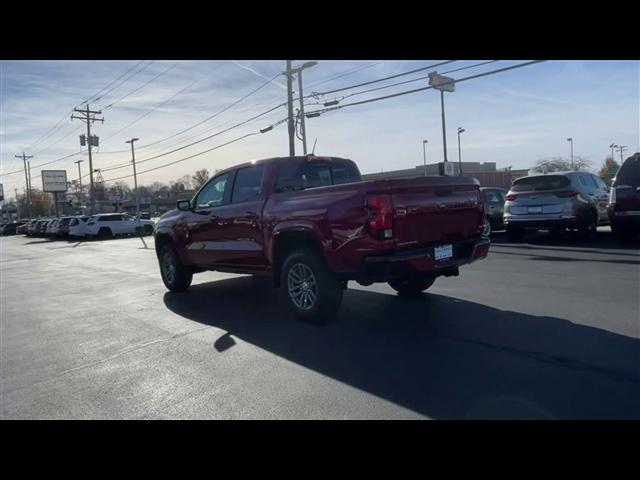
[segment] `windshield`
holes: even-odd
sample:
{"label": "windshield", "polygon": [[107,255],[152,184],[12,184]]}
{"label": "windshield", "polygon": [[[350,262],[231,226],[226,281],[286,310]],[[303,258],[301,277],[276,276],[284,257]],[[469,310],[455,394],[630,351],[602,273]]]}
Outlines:
{"label": "windshield", "polygon": [[512,192],[535,191],[545,191],[562,189],[568,187],[571,183],[568,177],[559,175],[544,175],[542,176],[534,176],[521,178],[515,181],[511,189]]}

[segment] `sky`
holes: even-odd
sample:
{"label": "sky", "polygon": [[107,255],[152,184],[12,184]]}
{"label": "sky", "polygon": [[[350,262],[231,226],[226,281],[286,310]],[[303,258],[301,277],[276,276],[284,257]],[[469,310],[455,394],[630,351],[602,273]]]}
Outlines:
{"label": "sky", "polygon": [[[258,132],[288,116],[284,105],[257,119],[203,141],[199,141],[286,102],[285,60],[189,61],[110,61],[0,61],[0,177],[6,197],[11,198],[16,187],[21,192],[26,184],[19,154],[31,155],[33,188],[41,188],[40,169],[65,169],[69,180],[78,179],[77,159],[84,175],[89,171],[86,148],[80,146],[79,135],[87,132],[84,122],[70,119],[72,110],[88,99],[91,110],[101,110],[105,122],[92,124],[92,133],[100,138],[100,147],[94,150],[93,169],[100,168],[106,182],[132,175],[129,138],[140,138],[135,144],[139,184],[168,183],[202,168],[212,171],[252,160],[288,155],[287,123],[281,123],[265,133]],[[574,155],[588,158],[596,171],[611,152],[610,143],[629,146],[624,156],[640,150],[640,61],[548,61],[455,84],[455,92],[445,94],[445,107],[448,159],[458,161],[457,127],[466,129],[460,136],[462,161],[497,162],[497,167],[530,168],[541,158],[570,156],[568,137],[573,138]],[[309,151],[317,141],[315,154],[351,158],[364,174],[413,167],[423,164],[423,139],[427,140],[427,164],[443,161],[443,147],[440,95],[436,90],[428,90],[326,112],[306,121]],[[327,92],[434,65],[448,60],[397,60],[337,61],[320,59],[317,65],[303,70],[304,94],[325,93],[306,100],[306,113],[322,107],[321,102],[338,99],[340,105],[428,86],[427,73],[434,70],[457,79],[521,63],[528,60],[497,61],[473,67],[484,60],[460,60],[389,80],[333,93]],[[369,92],[362,91],[412,79],[411,83]],[[254,134],[229,145],[219,146],[248,134]],[[296,154],[302,154],[302,143],[296,139]],[[217,146],[221,148],[183,160]],[[121,179],[133,186],[132,177]],[[294,66],[309,61],[296,59]],[[150,159],[181,147],[178,151]],[[146,172],[172,162],[177,163]]]}

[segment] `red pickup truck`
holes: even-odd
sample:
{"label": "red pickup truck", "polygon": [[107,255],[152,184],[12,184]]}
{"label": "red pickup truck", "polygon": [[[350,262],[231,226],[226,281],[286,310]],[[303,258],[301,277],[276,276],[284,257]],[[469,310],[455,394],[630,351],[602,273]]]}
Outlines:
{"label": "red pickup truck", "polygon": [[297,316],[304,320],[320,322],[330,318],[339,308],[347,281],[354,280],[363,285],[386,281],[401,295],[418,295],[432,285],[437,276],[458,276],[458,266],[486,257],[490,242],[481,235],[485,218],[482,198],[477,180],[465,177],[425,177],[409,179],[363,181],[354,161],[333,157],[306,156],[275,158],[247,163],[219,172],[204,185],[191,200],[177,201],[177,209],[164,214],[157,223],[155,231],[155,246],[162,278],[167,288],[175,293],[189,288],[194,273],[209,270],[237,273],[270,275]]}

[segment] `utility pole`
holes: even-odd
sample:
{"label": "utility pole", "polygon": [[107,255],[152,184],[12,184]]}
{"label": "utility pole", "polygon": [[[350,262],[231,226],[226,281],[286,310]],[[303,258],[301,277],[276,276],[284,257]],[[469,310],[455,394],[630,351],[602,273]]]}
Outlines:
{"label": "utility pole", "polygon": [[27,158],[33,158],[33,156],[27,156],[23,151],[23,155],[15,155],[16,158],[22,158],[25,172],[25,180],[27,192],[28,215],[30,219],[32,215],[31,192],[29,177],[27,170]]}
{"label": "utility pole", "polygon": [[[131,145],[132,160],[134,177],[134,184],[136,200],[136,210],[138,229],[140,228],[140,211],[139,194],[137,184],[137,178],[135,161],[134,142],[140,140],[137,138],[132,138],[124,143],[130,143]],[[137,232],[140,233],[142,232]]]}
{"label": "utility pole", "polygon": [[573,147],[573,139],[571,138],[567,138],[567,141],[570,142],[571,146],[571,167],[573,171],[574,169],[574,164]]}
{"label": "utility pole", "polygon": [[15,195],[16,213],[18,216],[18,218],[20,218],[19,211],[18,192],[17,188],[14,188]]}
{"label": "utility pole", "polygon": [[288,123],[289,145],[289,156],[295,156],[295,130],[293,108],[292,76],[292,63],[291,59],[286,61],[287,67],[285,74],[287,78],[288,114]]}
{"label": "utility pole", "polygon": [[621,165],[624,163],[623,152],[628,149],[628,147],[623,145],[622,145],[615,147],[619,150],[620,154],[621,161]]}
{"label": "utility pole", "polygon": [[614,160],[614,148],[618,146],[617,145],[613,143],[609,146],[611,149],[611,158],[613,162]]}
{"label": "utility pole", "polygon": [[443,140],[444,160],[445,164],[448,161],[447,156],[446,132],[445,116],[444,97],[444,91],[442,90],[440,91],[441,97],[441,112],[442,120]]}
{"label": "utility pole", "polygon": [[[291,74],[297,74],[298,78],[299,92],[298,90],[299,102],[299,110],[301,125],[301,130],[303,146],[303,154],[306,155],[307,153],[306,130],[304,110],[303,86],[302,77],[302,71],[307,68],[310,68],[318,64],[313,60],[312,62],[307,62],[299,67],[289,70]],[[288,68],[291,67],[289,63]]]}
{"label": "utility pole", "polygon": [[97,143],[91,135],[91,124],[96,121],[104,122],[104,118],[97,118],[96,115],[101,115],[102,111],[91,111],[88,103],[85,110],[74,108],[74,112],[78,112],[82,116],[76,116],[72,114],[71,119],[78,119],[84,121],[87,125],[87,136],[86,140],[88,149],[90,176],[90,214],[93,215],[95,206],[94,183],[93,176],[92,153],[92,147]]}
{"label": "utility pole", "polygon": [[84,160],[80,159],[80,160],[73,162],[78,165],[79,185],[79,196],[78,200],[81,206],[81,210],[84,216],[84,200],[83,195],[81,169],[80,165]]}

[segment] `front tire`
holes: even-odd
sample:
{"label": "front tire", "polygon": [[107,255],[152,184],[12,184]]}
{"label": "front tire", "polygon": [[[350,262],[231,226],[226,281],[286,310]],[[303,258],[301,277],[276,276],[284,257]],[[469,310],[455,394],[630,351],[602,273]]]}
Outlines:
{"label": "front tire", "polygon": [[589,212],[581,225],[579,226],[578,230],[580,237],[584,240],[590,241],[594,239],[596,235],[597,229],[597,216],[593,212]]}
{"label": "front tire", "polygon": [[292,252],[283,263],[281,283],[288,306],[298,319],[305,322],[317,324],[324,324],[334,317],[338,310],[342,300],[343,292],[342,283],[337,279],[318,255],[311,250],[306,249]]}
{"label": "front tire", "polygon": [[162,247],[159,256],[159,260],[161,275],[163,282],[168,290],[175,292],[182,292],[188,289],[192,281],[193,275],[182,263],[172,245],[169,244]]}
{"label": "front tire", "polygon": [[490,238],[492,230],[492,227],[491,222],[489,216],[485,217],[485,222],[483,226],[482,234],[481,235],[486,238]]}
{"label": "front tire", "polygon": [[389,284],[400,296],[411,298],[420,296],[423,292],[433,285],[435,281],[435,277],[428,276],[426,277],[413,277],[390,281]]}

